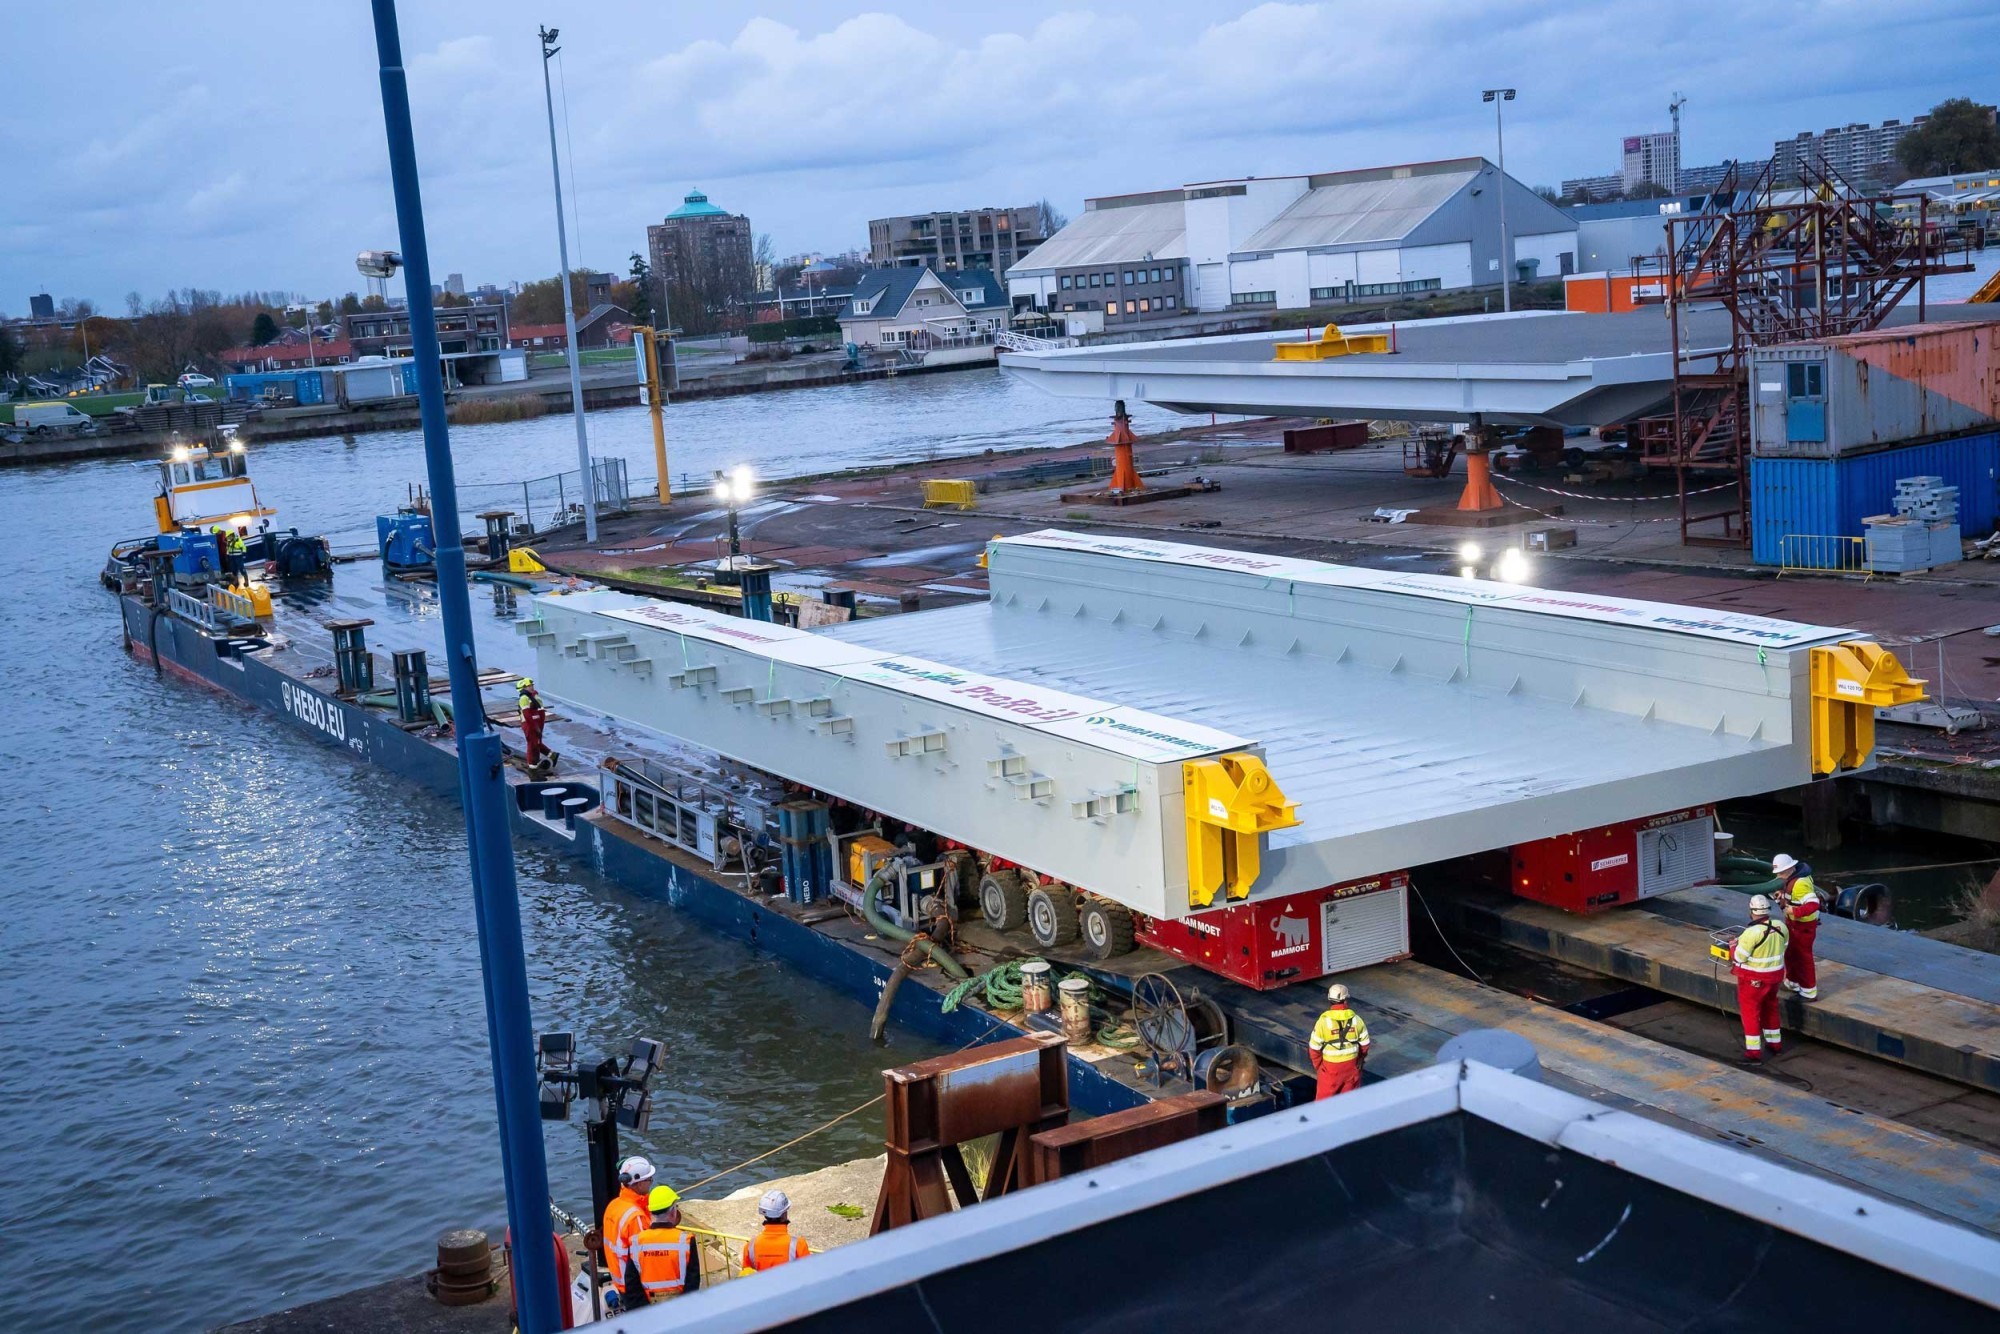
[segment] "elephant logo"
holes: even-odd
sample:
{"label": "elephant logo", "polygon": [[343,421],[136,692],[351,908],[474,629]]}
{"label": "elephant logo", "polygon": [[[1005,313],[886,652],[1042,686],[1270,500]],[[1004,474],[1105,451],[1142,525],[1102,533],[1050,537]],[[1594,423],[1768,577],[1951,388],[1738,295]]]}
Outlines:
{"label": "elephant logo", "polygon": [[1310,923],[1306,917],[1287,915],[1271,919],[1271,930],[1277,939],[1276,948],[1283,950],[1301,949],[1308,944],[1310,933]]}

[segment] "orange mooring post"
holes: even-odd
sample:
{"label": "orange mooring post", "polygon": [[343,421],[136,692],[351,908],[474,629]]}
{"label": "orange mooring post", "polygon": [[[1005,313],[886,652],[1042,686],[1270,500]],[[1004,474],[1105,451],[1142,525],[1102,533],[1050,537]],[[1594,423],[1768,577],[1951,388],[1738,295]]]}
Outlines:
{"label": "orange mooring post", "polygon": [[1501,509],[1505,504],[1491,481],[1490,456],[1487,449],[1482,446],[1468,449],[1466,454],[1467,472],[1466,482],[1456,508],[1462,512],[1481,512]]}
{"label": "orange mooring post", "polygon": [[1139,491],[1144,485],[1136,470],[1133,452],[1135,441],[1124,401],[1116,400],[1112,430],[1106,441],[1114,446],[1114,467],[1109,490],[1116,492]]}

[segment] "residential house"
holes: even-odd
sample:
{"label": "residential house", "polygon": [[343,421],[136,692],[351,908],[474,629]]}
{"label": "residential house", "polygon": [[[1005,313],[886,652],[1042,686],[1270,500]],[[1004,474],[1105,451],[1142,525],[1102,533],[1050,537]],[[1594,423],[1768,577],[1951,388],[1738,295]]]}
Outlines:
{"label": "residential house", "polygon": [[[624,308],[601,302],[576,320],[579,347],[588,350],[609,347],[629,340],[632,317]],[[515,348],[546,350],[565,348],[568,344],[565,323],[558,321],[547,324],[516,324],[511,326],[508,346]]]}
{"label": "residential house", "polygon": [[900,266],[863,272],[839,318],[843,340],[861,347],[916,351],[990,343],[993,335],[1006,327],[1010,307],[999,281],[989,269],[971,269],[941,274],[933,268]]}

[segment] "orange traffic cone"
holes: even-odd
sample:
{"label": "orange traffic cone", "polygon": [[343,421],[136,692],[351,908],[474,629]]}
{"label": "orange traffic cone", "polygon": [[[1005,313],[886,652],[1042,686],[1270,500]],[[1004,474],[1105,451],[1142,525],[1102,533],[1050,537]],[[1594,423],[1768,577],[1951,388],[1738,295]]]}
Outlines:
{"label": "orange traffic cone", "polygon": [[1109,488],[1114,492],[1138,491],[1145,487],[1136,470],[1133,451],[1135,441],[1124,401],[1116,400],[1112,430],[1106,441],[1114,446],[1114,467]]}

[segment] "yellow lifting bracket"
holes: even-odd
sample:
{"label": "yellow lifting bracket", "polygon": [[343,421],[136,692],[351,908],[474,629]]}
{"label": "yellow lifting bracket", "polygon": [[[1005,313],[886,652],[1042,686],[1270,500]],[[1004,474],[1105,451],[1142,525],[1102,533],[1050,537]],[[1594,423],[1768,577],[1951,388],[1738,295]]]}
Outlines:
{"label": "yellow lifting bracket", "polygon": [[1238,752],[1183,763],[1190,905],[1194,907],[1209,907],[1220,888],[1231,899],[1247,898],[1260,870],[1260,836],[1270,831],[1298,825],[1297,804],[1287,799],[1258,756]]}
{"label": "yellow lifting bracket", "polygon": [[1878,643],[1856,640],[1809,650],[1812,771],[1817,778],[1866,764],[1874,749],[1875,709],[1916,702],[1924,697],[1924,681],[1909,677],[1899,661]]}
{"label": "yellow lifting bracket", "polygon": [[1346,335],[1337,325],[1327,324],[1317,340],[1299,341],[1281,341],[1274,344],[1274,361],[1313,361],[1348,355],[1370,353],[1387,353],[1391,351],[1389,335],[1380,333]]}

